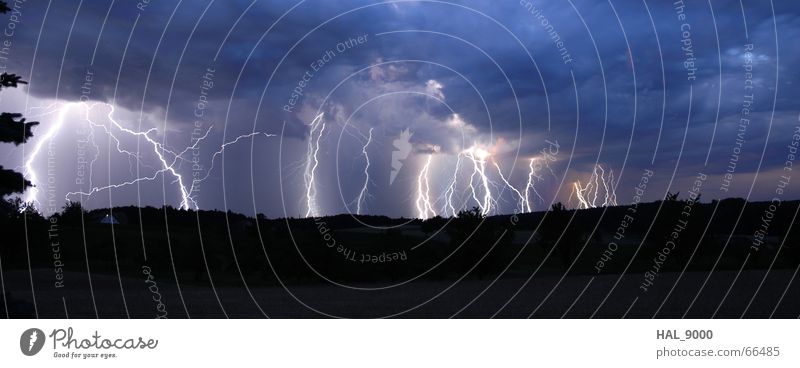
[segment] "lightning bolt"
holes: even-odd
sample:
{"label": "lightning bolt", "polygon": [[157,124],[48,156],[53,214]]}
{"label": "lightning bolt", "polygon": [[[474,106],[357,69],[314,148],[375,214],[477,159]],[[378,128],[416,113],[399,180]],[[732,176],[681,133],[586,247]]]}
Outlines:
{"label": "lightning bolt", "polygon": [[527,211],[530,212],[530,207],[527,202],[527,198],[518,190],[513,186],[510,183],[504,176],[500,167],[495,160],[491,160],[496,168],[501,179],[505,184],[509,188],[519,197],[520,201],[518,205],[519,212],[525,212],[527,207]]}
{"label": "lightning bolt", "polygon": [[316,170],[319,164],[318,156],[320,139],[325,129],[325,125],[323,120],[324,114],[321,113],[311,121],[311,129],[309,133],[309,138],[304,179],[306,190],[306,196],[307,208],[306,217],[318,216],[319,212],[316,202],[316,198],[317,192],[316,187],[315,176]]}
{"label": "lightning bolt", "polygon": [[419,218],[424,220],[437,215],[431,204],[430,197],[430,188],[428,176],[429,170],[433,155],[428,155],[426,162],[419,174],[417,182],[417,196],[416,205]]}
{"label": "lightning bolt", "polygon": [[609,169],[609,173],[607,185],[605,182],[604,184],[606,187],[606,196],[604,206],[616,206],[617,204],[616,195],[615,191],[616,187],[614,181],[614,176],[613,169]]}
{"label": "lightning bolt", "polygon": [[479,206],[481,205],[481,201],[478,199],[477,195],[477,191],[473,183],[474,183],[475,177],[477,173],[477,166],[475,162],[475,160],[468,156],[467,156],[473,163],[473,172],[471,173],[468,185],[470,191],[473,199]]}
{"label": "lightning bolt", "polygon": [[[109,121],[122,131],[131,135],[144,138],[153,147],[153,151],[162,165],[162,169],[158,173],[164,173],[169,172],[177,181],[181,196],[181,209],[189,209],[188,203],[192,200],[185,184],[182,176],[174,167],[176,163],[181,157],[184,154],[191,149],[195,149],[200,142],[207,137],[211,127],[206,131],[204,136],[200,139],[196,140],[194,144],[179,154],[173,152],[166,149],[148,135],[155,130],[155,127],[145,132],[134,131],[123,127],[113,118],[114,106],[109,104],[110,110],[108,115]],[[169,165],[165,156],[165,152],[171,153],[175,157]],[[197,205],[194,202],[196,210]]]}
{"label": "lightning bolt", "polygon": [[[179,160],[182,160],[182,156],[191,150],[197,149],[198,145],[207,137],[212,127],[207,130],[204,135],[196,140],[192,145],[187,147],[180,152],[174,153],[171,162],[164,156],[164,152],[173,152],[160,147],[162,146],[153,140],[143,132],[135,132],[122,127],[114,121],[114,124],[120,128],[124,132],[138,136],[144,136],[153,146],[162,167],[150,176],[139,177],[132,180],[120,183],[97,187],[92,187],[88,192],[80,191],[70,192],[65,195],[67,200],[73,196],[84,196],[88,197],[94,194],[102,191],[121,188],[142,182],[155,180],[162,174],[170,173],[175,177],[181,192],[182,199],[180,205],[180,209],[190,209],[189,203],[193,204],[196,210],[198,208],[197,204],[191,196],[183,181],[182,175],[178,173],[175,167]],[[119,153],[125,153],[126,151],[120,149]],[[114,140],[119,141],[115,136]]]}
{"label": "lightning bolt", "polygon": [[24,202],[27,203],[34,204],[38,203],[38,193],[39,191],[36,185],[39,181],[37,173],[33,165],[36,159],[45,143],[49,143],[57,134],[64,124],[66,114],[73,105],[71,102],[61,107],[54,122],[50,124],[50,128],[45,133],[36,143],[27,160],[24,165],[24,175],[35,185],[28,189]]}
{"label": "lightning bolt", "polygon": [[[252,133],[241,135],[231,141],[222,144],[219,150],[215,152],[212,156],[209,168],[201,179],[193,179],[190,187],[188,191],[189,194],[188,199],[194,204],[195,208],[199,208],[193,195],[197,189],[197,186],[208,178],[213,170],[215,161],[218,156],[224,153],[224,151],[227,147],[236,143],[243,139],[249,138],[260,135],[264,135],[266,137],[274,137],[277,135],[260,132],[252,132]],[[189,206],[188,200],[180,203],[181,209]],[[201,138],[205,138],[205,134],[204,136]]]}
{"label": "lightning bolt", "polygon": [[584,194],[588,191],[590,185],[588,183],[586,187],[582,187],[579,180],[573,183],[574,187],[574,193],[576,197],[579,202],[578,209],[586,209],[590,208],[589,203]]}
{"label": "lightning bolt", "polygon": [[591,206],[593,208],[597,207],[597,202],[599,187],[600,187],[599,182],[599,178],[601,178],[601,176],[597,174],[598,167],[599,166],[595,165],[591,178],[595,179],[594,180],[593,186],[594,192],[594,196],[592,200]]}
{"label": "lightning bolt", "polygon": [[[197,185],[208,177],[211,173],[217,156],[221,155],[227,147],[238,142],[243,139],[262,134],[268,137],[275,136],[266,133],[256,132],[240,136],[232,141],[222,144],[219,150],[213,154],[210,167],[203,178],[192,180],[191,186],[187,187],[183,175],[178,172],[178,162],[190,161],[184,157],[186,153],[197,148],[208,136],[212,127],[208,128],[202,136],[195,140],[193,144],[178,152],[168,149],[154,139],[151,135],[158,130],[154,128],[140,132],[125,127],[114,118],[115,105],[104,103],[69,102],[71,103],[54,103],[58,108],[58,114],[45,133],[36,143],[25,164],[25,175],[34,183],[40,183],[34,165],[44,145],[56,137],[64,123],[68,113],[76,107],[81,107],[85,114],[85,119],[89,126],[89,134],[86,140],[94,147],[94,155],[88,166],[88,177],[89,187],[88,191],[80,191],[70,192],[65,195],[66,201],[75,196],[89,196],[102,191],[116,189],[142,182],[155,180],[161,175],[171,175],[174,179],[173,183],[178,185],[181,196],[181,200],[179,205],[181,209],[198,208],[197,202],[193,197]],[[140,177],[124,182],[102,186],[94,186],[92,181],[94,165],[98,159],[100,150],[95,141],[95,136],[99,130],[114,143],[117,153],[125,155],[134,160],[141,165],[156,170],[152,175]],[[157,168],[144,163],[140,154],[125,149],[121,139],[122,135],[137,138],[143,138],[151,146],[159,164]],[[107,123],[99,123],[92,120],[90,113],[98,104],[110,108],[107,117]],[[38,203],[38,188],[32,187],[26,194],[25,203]]]}
{"label": "lightning bolt", "polygon": [[[61,115],[66,113],[65,109],[73,105],[78,106],[78,103],[63,103],[56,101],[46,106],[38,107],[31,107],[28,111],[41,110],[46,112],[28,117],[32,120],[57,112]],[[88,178],[90,188],[92,185],[92,168],[99,155],[99,148],[95,142],[94,137],[94,129],[90,129],[87,138],[87,142],[92,144],[94,151],[94,155],[92,161],[90,161]],[[47,125],[51,128],[45,133],[43,141],[52,139],[59,130],[64,121],[64,117],[58,117],[57,120]],[[42,147],[35,147],[29,159],[26,163],[26,170],[30,175],[34,176],[33,182],[37,182],[36,173],[32,164]],[[29,200],[25,202],[33,203],[37,202],[36,198],[37,192],[33,188],[31,193],[30,191],[27,197]],[[89,121],[88,114],[90,107],[85,107],[85,102],[79,103],[84,106],[86,111],[86,120]],[[41,141],[38,145],[43,144]]]}
{"label": "lightning bolt", "polygon": [[453,178],[450,183],[450,184],[445,192],[444,199],[444,208],[443,212],[447,213],[446,211],[448,207],[453,217],[457,215],[455,207],[453,205],[452,199],[457,183],[457,179],[460,169],[462,153],[457,154],[457,159],[453,176]]}
{"label": "lightning bolt", "polygon": [[370,181],[369,172],[370,162],[368,153],[367,149],[372,140],[372,136],[373,128],[370,127],[367,141],[362,148],[362,153],[364,157],[366,162],[364,170],[364,175],[365,179],[357,200],[357,209],[356,213],[361,215],[362,204],[366,196],[368,196],[368,185]]}
{"label": "lightning bolt", "polygon": [[[606,174],[604,169],[600,166],[597,167],[600,171],[600,175],[597,176],[602,179],[601,180],[604,190],[605,199],[603,204],[602,205],[602,206],[606,206],[608,205],[609,193],[609,189],[607,181],[605,178]],[[599,190],[599,185],[598,188]]]}
{"label": "lightning bolt", "polygon": [[[182,175],[176,170],[176,165],[179,161],[184,160],[183,156],[191,150],[196,149],[201,142],[206,139],[212,127],[207,129],[204,135],[196,140],[192,145],[179,152],[175,152],[163,146],[149,135],[157,129],[153,128],[143,132],[135,131],[124,127],[113,117],[115,109],[113,104],[101,103],[110,108],[107,115],[108,121],[112,126],[121,132],[137,138],[144,138],[151,145],[160,165],[160,169],[150,176],[139,177],[130,181],[102,186],[90,186],[89,192],[79,191],[66,193],[66,199],[78,195],[88,197],[98,192],[120,188],[142,182],[156,180],[161,174],[171,174],[176,180],[172,183],[177,183],[181,196],[180,209],[190,209],[190,202],[196,210],[198,207],[185,183]],[[104,124],[93,123],[88,113],[96,104],[88,105],[84,103],[87,121],[92,129],[92,139],[94,146],[94,128],[101,128],[106,135],[114,142],[118,153],[127,155],[141,163],[141,157],[137,154],[124,149],[120,139],[115,133]],[[91,176],[91,169],[98,156],[94,157],[90,166],[90,178]],[[167,158],[167,154],[171,155],[171,158]],[[150,167],[149,165],[143,164],[145,166]]]}
{"label": "lightning bolt", "polygon": [[526,206],[527,212],[532,212],[533,207],[530,204],[530,192],[532,191],[540,201],[545,202],[541,196],[535,188],[535,184],[537,180],[541,181],[542,179],[541,175],[538,172],[539,166],[536,165],[537,159],[532,157],[529,162],[529,171],[526,186],[524,192]]}
{"label": "lightning bolt", "polygon": [[[484,149],[474,146],[464,151],[464,155],[472,161],[473,165],[473,172],[471,176],[469,185],[473,198],[476,202],[484,215],[488,215],[492,208],[492,204],[494,201],[489,186],[490,182],[485,171],[486,158],[489,157],[489,152]],[[473,181],[476,175],[480,177],[480,182],[483,188],[483,199],[481,202],[477,197],[477,191],[473,185]]]}
{"label": "lightning bolt", "polygon": [[[88,171],[88,178],[89,188],[93,188],[93,169],[94,165],[99,158],[100,150],[95,140],[94,129],[89,129],[89,134],[86,139],[91,143],[94,149],[94,155],[91,160],[89,164]],[[88,116],[88,109],[87,114]],[[87,120],[88,122],[88,117]]]}
{"label": "lightning bolt", "polygon": [[[596,165],[586,185],[582,186],[579,180],[574,183],[574,191],[577,198],[579,202],[578,208],[582,209],[595,208],[596,206],[595,202],[596,200],[598,187],[596,183],[597,181],[597,170]],[[590,199],[593,193],[595,199]]]}

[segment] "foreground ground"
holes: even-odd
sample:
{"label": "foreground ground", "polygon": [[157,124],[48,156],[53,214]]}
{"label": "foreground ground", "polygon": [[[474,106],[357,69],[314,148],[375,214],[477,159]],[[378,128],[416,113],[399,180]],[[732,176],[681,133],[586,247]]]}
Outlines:
{"label": "foreground ground", "polygon": [[[360,318],[373,317],[446,318],[450,317],[473,318],[562,318],[682,318],[763,318],[767,317],[796,318],[800,315],[800,284],[794,278],[798,273],[791,270],[757,271],[731,272],[714,272],[699,293],[709,273],[703,272],[686,273],[679,279],[678,273],[661,273],[647,292],[640,290],[643,274],[589,276],[537,277],[526,284],[526,278],[449,281],[413,281],[404,285],[378,290],[369,290],[386,285],[350,285],[361,289],[330,285],[303,285],[246,287],[239,279],[240,286],[182,285],[179,289],[169,275],[160,275],[147,284],[144,275],[141,279],[91,274],[91,289],[86,273],[64,273],[64,288],[54,288],[48,270],[33,270],[33,284],[27,271],[4,272],[3,285],[9,298],[7,302],[10,317],[70,318],[153,318],[166,313],[166,318],[309,318],[330,316]],[[164,302],[160,313],[157,298]],[[0,303],[0,313],[5,313]]]}

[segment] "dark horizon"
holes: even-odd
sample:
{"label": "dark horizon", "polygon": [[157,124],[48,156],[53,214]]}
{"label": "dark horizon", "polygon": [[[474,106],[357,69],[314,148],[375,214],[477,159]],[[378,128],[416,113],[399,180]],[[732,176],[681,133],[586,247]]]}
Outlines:
{"label": "dark horizon", "polygon": [[[736,198],[705,204],[671,198],[659,202],[573,211],[556,206],[547,212],[485,217],[476,208],[449,219],[409,220],[345,215],[295,219],[249,218],[241,214],[207,211],[193,212],[176,209],[127,207],[84,212],[76,205],[48,220],[31,213],[17,216],[17,223],[25,222],[31,236],[24,240],[31,251],[10,248],[3,251],[7,313],[11,317],[76,318],[162,318],[353,317],[357,318],[391,316],[441,318],[458,315],[471,318],[503,317],[640,318],[778,317],[796,318],[799,299],[781,297],[800,287],[794,280],[800,265],[796,220],[800,201],[789,201],[773,209],[768,202],[753,203]],[[446,292],[438,301],[417,311],[394,305],[392,301],[413,302],[438,289],[448,290],[458,284],[458,292]],[[457,304],[469,294],[492,290],[477,306]],[[548,296],[532,285],[547,285],[560,278]],[[769,212],[774,219],[763,234],[761,217]],[[158,306],[149,302],[153,288],[159,293]],[[213,303],[208,297],[219,292],[226,294]],[[292,302],[295,293],[313,293]],[[606,297],[581,298],[584,293]],[[738,297],[727,297],[732,289]],[[540,310],[546,300],[550,306]]]}

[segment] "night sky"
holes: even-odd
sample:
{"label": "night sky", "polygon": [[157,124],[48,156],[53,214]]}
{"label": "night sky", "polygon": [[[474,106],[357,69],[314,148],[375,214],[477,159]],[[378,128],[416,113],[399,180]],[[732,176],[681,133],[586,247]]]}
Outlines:
{"label": "night sky", "polygon": [[[575,183],[595,185],[585,193],[592,205],[659,200],[669,191],[686,198],[697,176],[703,176],[702,201],[736,196],[753,200],[797,199],[800,191],[793,183],[777,194],[782,175],[789,173],[798,126],[800,3],[793,1],[616,1],[590,0],[554,1],[181,1],[9,1],[13,10],[0,22],[3,70],[23,76],[30,85],[0,93],[0,108],[40,122],[28,144],[0,146],[0,164],[25,172],[38,188],[23,195],[45,213],[57,212],[69,198],[92,208],[133,205],[217,209],[276,217],[355,213],[411,217],[449,216],[463,208],[478,206],[491,214],[543,210],[558,201],[579,208]],[[647,190],[635,190],[646,175]]]}

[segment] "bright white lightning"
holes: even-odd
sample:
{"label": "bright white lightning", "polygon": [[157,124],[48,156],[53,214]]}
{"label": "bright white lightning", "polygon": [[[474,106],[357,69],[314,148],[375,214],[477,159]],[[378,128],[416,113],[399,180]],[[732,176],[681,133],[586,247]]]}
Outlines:
{"label": "bright white lightning", "polygon": [[505,184],[509,188],[519,197],[520,201],[518,205],[519,212],[525,212],[527,207],[527,211],[530,212],[530,207],[527,202],[527,198],[518,190],[512,185],[510,183],[504,176],[500,167],[493,159],[493,163],[497,169],[499,175],[501,179]]}
{"label": "bright white lightning", "polygon": [[361,190],[358,197],[357,202],[357,209],[356,213],[361,215],[362,204],[368,194],[368,186],[370,182],[369,171],[370,161],[367,149],[372,140],[372,136],[373,128],[370,127],[367,141],[362,148],[362,153],[366,161],[364,169],[364,182]]}
{"label": "bright white lightning", "polygon": [[574,189],[574,193],[579,203],[577,208],[582,209],[594,208],[598,207],[597,201],[601,194],[601,185],[604,198],[604,202],[599,206],[617,205],[614,182],[613,170],[609,170],[608,175],[601,165],[595,165],[591,175],[586,185],[582,186],[579,180],[573,183]]}
{"label": "bright white lightning", "polygon": [[419,218],[424,220],[436,216],[436,213],[432,206],[430,199],[430,188],[428,174],[433,155],[428,155],[426,162],[419,174],[417,181],[417,194],[416,205]]}
{"label": "bright white lightning", "polygon": [[38,176],[33,166],[36,159],[43,146],[47,143],[49,144],[64,124],[67,112],[73,104],[66,104],[60,108],[55,121],[50,124],[50,128],[38,140],[24,165],[24,174],[34,186],[28,189],[24,202],[27,203],[38,203],[38,189],[36,185],[39,184]]}
{"label": "bright white lightning", "polygon": [[592,208],[597,207],[597,201],[600,184],[599,186],[599,180],[602,176],[597,174],[598,166],[599,165],[595,165],[592,175],[594,179],[594,185],[593,183],[594,191],[594,196],[592,200],[591,206],[594,207]]}
{"label": "bright white lightning", "polygon": [[455,207],[453,205],[452,199],[457,183],[457,179],[459,172],[461,161],[462,154],[460,152],[457,156],[457,159],[453,177],[450,184],[445,192],[444,199],[444,208],[443,212],[445,213],[449,207],[452,216],[456,216],[457,214]]}
{"label": "bright white lightning", "polygon": [[92,145],[94,149],[94,155],[89,163],[88,172],[87,179],[88,177],[89,188],[93,188],[93,169],[94,165],[98,159],[100,154],[100,150],[95,140],[94,129],[90,129],[88,134],[87,139]]}
{"label": "bright white lightning", "polygon": [[[67,113],[74,107],[79,106],[84,109],[86,121],[90,128],[87,140],[94,147],[95,153],[88,167],[88,173],[89,191],[68,192],[64,197],[69,201],[71,197],[79,195],[90,196],[101,191],[115,189],[145,181],[154,181],[162,174],[171,174],[175,179],[172,183],[177,183],[181,193],[180,209],[199,208],[193,196],[196,185],[206,179],[210,174],[217,156],[223,153],[228,146],[234,144],[243,139],[263,134],[269,137],[274,135],[258,132],[239,136],[235,140],[222,144],[219,150],[213,154],[210,168],[206,173],[205,177],[193,180],[191,187],[187,189],[182,176],[177,170],[176,165],[179,161],[187,161],[184,155],[191,150],[197,149],[199,144],[208,137],[211,127],[190,146],[179,152],[171,151],[149,136],[157,129],[153,128],[143,132],[135,131],[124,127],[113,118],[114,106],[106,103],[98,103],[88,104],[84,102],[64,103],[58,110],[58,115],[52,123],[48,124],[50,128],[38,141],[25,163],[25,174],[34,184],[39,183],[39,179],[36,171],[33,166],[45,143],[51,141],[58,133],[65,121]],[[160,163],[160,167],[153,175],[141,177],[120,183],[97,187],[92,184],[93,168],[99,156],[99,148],[95,142],[95,129],[101,129],[115,144],[116,151],[136,160],[140,164],[147,167],[152,167],[142,162],[140,155],[123,148],[123,144],[117,134],[104,124],[96,123],[91,119],[90,112],[96,105],[103,105],[109,107],[108,121],[116,130],[134,137],[143,137],[152,147]],[[26,193],[26,203],[37,203],[38,188],[33,187]]]}
{"label": "bright white lightning", "polygon": [[613,169],[609,169],[609,173],[607,183],[605,181],[604,184],[606,187],[606,192],[605,201],[603,206],[616,206],[617,204],[615,189],[614,176]]}
{"label": "bright white lightning", "polygon": [[[114,109],[114,105],[108,105],[112,108],[108,115],[110,121],[119,129],[129,134],[137,136],[143,137],[152,145],[154,154],[155,153],[162,165],[162,172],[168,171],[176,178],[181,194],[181,209],[189,209],[188,203],[192,200],[185,184],[182,176],[174,167],[175,163],[180,159],[181,155],[189,150],[189,147],[180,154],[176,154],[173,152],[167,150],[154,140],[147,135],[155,129],[153,129],[143,132],[133,131],[123,127],[112,118]],[[171,164],[168,164],[164,154],[165,151],[173,154],[174,158]],[[196,141],[192,148],[195,149],[197,144],[208,135],[211,127],[209,127],[204,136]],[[195,208],[197,208],[196,203],[195,204]]]}
{"label": "bright white lightning", "polygon": [[[596,200],[598,188],[597,181],[597,168],[595,166],[586,186],[582,186],[579,180],[574,183],[575,194],[577,199],[579,202],[578,208],[581,209],[596,208]],[[591,198],[592,194],[594,195],[594,199]]]}
{"label": "bright white lightning", "polygon": [[602,167],[598,166],[600,173],[599,177],[603,179],[601,180],[604,190],[605,199],[603,204],[602,205],[602,206],[606,206],[608,205],[609,193],[609,189],[607,181],[605,178],[606,174],[604,169]]}
{"label": "bright white lightning", "polygon": [[[471,176],[469,185],[472,192],[473,198],[476,201],[483,215],[488,215],[492,209],[492,204],[494,201],[489,186],[489,180],[485,171],[485,167],[486,159],[490,156],[489,152],[481,148],[476,148],[474,146],[464,151],[464,155],[472,161],[473,165],[473,172]],[[473,184],[473,179],[477,174],[480,178],[480,182],[483,188],[483,201],[477,199],[477,192]]]}
{"label": "bright white lightning", "polygon": [[319,164],[318,156],[320,140],[325,129],[325,125],[323,119],[325,113],[321,113],[311,121],[311,129],[309,133],[309,138],[304,178],[306,190],[306,200],[307,208],[306,217],[312,217],[320,215],[316,202],[317,191],[316,188],[315,176],[316,170]]}
{"label": "bright white lightning", "polygon": [[[189,193],[188,189],[183,184],[182,176],[176,171],[175,166],[182,157],[184,155],[191,150],[197,149],[197,147],[207,136],[210,131],[210,127],[203,136],[196,140],[194,144],[175,154],[174,157],[169,164],[162,154],[158,156],[162,164],[162,168],[158,170],[150,176],[141,177],[128,181],[116,184],[112,184],[100,187],[92,187],[89,192],[80,191],[67,193],[66,196],[67,201],[72,196],[78,195],[87,197],[99,192],[112,189],[117,189],[145,181],[151,181],[155,180],[162,174],[169,172],[175,176],[182,193],[181,209],[189,209],[189,203],[191,202],[197,210],[198,208],[196,203]],[[153,142],[158,148],[158,142]]]}
{"label": "bright white lightning", "polygon": [[[189,191],[184,183],[183,177],[175,167],[179,160],[185,160],[182,156],[189,151],[196,148],[209,134],[211,127],[207,130],[203,136],[196,140],[194,144],[188,147],[179,153],[171,151],[153,139],[148,135],[157,129],[153,128],[143,132],[135,131],[124,127],[114,119],[113,115],[115,108],[113,104],[101,103],[109,108],[108,121],[118,130],[131,136],[142,137],[153,147],[153,151],[161,164],[160,169],[150,176],[140,177],[126,182],[99,187],[91,187],[88,192],[79,191],[66,193],[66,199],[76,195],[88,196],[101,191],[120,188],[145,181],[154,181],[159,175],[169,173],[174,177],[181,194],[180,209],[189,209],[191,202],[197,210],[197,205],[191,196]],[[102,128],[106,134],[115,142],[118,153],[127,155],[141,161],[138,154],[123,149],[120,139],[109,129],[103,124],[94,123],[89,116],[89,112],[95,105],[88,105],[84,103],[83,105],[86,110],[86,118],[91,128]],[[171,160],[166,157],[167,153],[173,156]],[[92,160],[93,164],[97,157]]]}
{"label": "bright white lightning", "polygon": [[[79,105],[76,103],[70,103],[54,102],[46,106],[38,107],[31,107],[28,111],[40,110],[44,110],[45,112],[28,117],[32,120],[57,112],[63,114],[68,105]],[[89,172],[87,176],[89,181],[89,186],[92,187],[92,169],[99,155],[99,148],[95,142],[94,137],[94,129],[90,129],[87,138],[87,142],[91,143],[94,149],[94,155],[89,165]],[[58,118],[53,122],[49,123],[50,131],[46,132],[45,135],[46,140],[50,140],[60,128],[64,121]],[[82,102],[81,105],[85,106],[86,120],[89,121],[89,111],[92,107]],[[38,153],[39,149],[34,149],[34,153],[31,154],[32,158],[29,159],[28,164],[32,163]],[[35,170],[33,170],[32,165],[27,165],[26,172],[29,172],[35,176]],[[36,193],[28,193],[32,201],[36,201]],[[64,105],[54,109],[52,109],[60,105]]]}
{"label": "bright white lightning", "polygon": [[477,191],[473,183],[474,183],[475,177],[478,171],[477,169],[477,165],[475,164],[475,160],[472,159],[468,156],[466,156],[472,160],[473,164],[473,171],[470,176],[468,184],[469,189],[471,193],[473,200],[480,206],[481,202],[478,198],[477,195]]}
{"label": "bright white lightning", "polygon": [[540,201],[544,201],[543,199],[536,189],[535,184],[537,180],[542,180],[541,176],[538,172],[538,166],[535,166],[536,158],[531,158],[529,162],[529,170],[528,177],[526,185],[524,192],[526,208],[527,212],[532,212],[533,207],[530,204],[530,192],[532,191],[538,197]]}
{"label": "bright white lightning", "polygon": [[587,199],[586,194],[590,188],[591,183],[588,183],[586,187],[582,187],[579,180],[573,183],[574,187],[574,192],[576,197],[579,202],[577,209],[586,209],[591,208]]}

